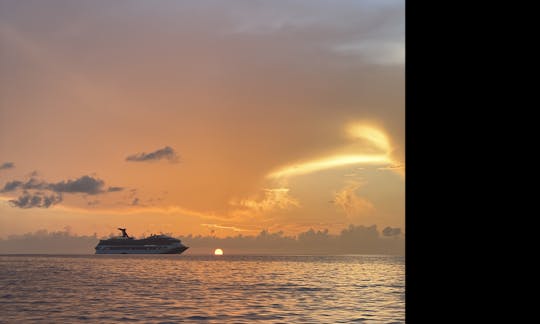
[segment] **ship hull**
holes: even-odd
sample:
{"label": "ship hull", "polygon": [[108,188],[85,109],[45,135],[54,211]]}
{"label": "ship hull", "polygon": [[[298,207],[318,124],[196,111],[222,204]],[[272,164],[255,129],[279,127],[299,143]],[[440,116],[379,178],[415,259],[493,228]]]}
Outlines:
{"label": "ship hull", "polygon": [[143,247],[130,248],[126,248],[112,247],[108,249],[106,247],[103,249],[96,249],[96,254],[180,254],[189,248],[187,247],[179,247],[167,248],[165,247],[157,249],[147,249]]}

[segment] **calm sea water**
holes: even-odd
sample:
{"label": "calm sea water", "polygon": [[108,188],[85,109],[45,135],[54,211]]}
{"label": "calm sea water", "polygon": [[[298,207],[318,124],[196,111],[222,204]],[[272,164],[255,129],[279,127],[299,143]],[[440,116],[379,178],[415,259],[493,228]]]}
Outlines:
{"label": "calm sea water", "polygon": [[258,322],[281,323],[336,323],[353,322],[376,323],[403,323],[405,315],[405,269],[403,257],[378,256],[213,256],[166,255],[144,256],[116,255],[58,256],[0,256],[0,323],[33,322],[64,323],[82,322],[103,323],[126,322],[163,323],[192,322],[225,323],[251,323]]}

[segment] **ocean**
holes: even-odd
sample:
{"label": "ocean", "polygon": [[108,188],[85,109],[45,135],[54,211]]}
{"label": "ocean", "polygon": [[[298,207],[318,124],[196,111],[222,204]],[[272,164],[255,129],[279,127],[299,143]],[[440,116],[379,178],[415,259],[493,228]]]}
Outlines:
{"label": "ocean", "polygon": [[106,323],[129,322],[156,323],[349,323],[403,323],[405,319],[405,257],[385,256],[241,256],[145,255],[23,255],[11,256],[0,256],[0,323],[25,323],[32,322],[55,323]]}

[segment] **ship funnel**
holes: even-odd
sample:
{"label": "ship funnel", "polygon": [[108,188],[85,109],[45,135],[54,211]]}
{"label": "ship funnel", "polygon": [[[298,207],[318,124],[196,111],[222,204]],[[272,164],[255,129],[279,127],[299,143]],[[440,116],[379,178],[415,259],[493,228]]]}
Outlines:
{"label": "ship funnel", "polygon": [[122,233],[122,237],[130,238],[129,237],[129,235],[127,233],[125,228],[118,228],[118,231],[119,229]]}

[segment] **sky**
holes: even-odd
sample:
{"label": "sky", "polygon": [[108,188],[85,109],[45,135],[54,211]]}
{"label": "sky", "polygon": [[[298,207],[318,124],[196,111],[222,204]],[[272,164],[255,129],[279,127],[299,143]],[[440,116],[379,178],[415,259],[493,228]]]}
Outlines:
{"label": "sky", "polygon": [[315,229],[337,235],[350,225],[399,228],[405,234],[405,166],[404,1],[345,1],[341,0],[263,1],[250,0],[212,1],[66,1],[0,1],[0,238],[42,230],[55,231],[68,227],[78,235],[106,235],[123,226],[135,237],[161,232],[184,236],[197,235],[216,237],[258,235],[264,230],[292,235]]}

